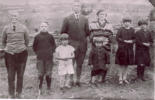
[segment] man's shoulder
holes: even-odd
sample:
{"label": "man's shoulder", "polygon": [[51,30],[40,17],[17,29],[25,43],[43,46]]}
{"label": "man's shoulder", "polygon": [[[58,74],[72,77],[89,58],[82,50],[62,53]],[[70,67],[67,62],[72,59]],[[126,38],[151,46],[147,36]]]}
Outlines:
{"label": "man's shoulder", "polygon": [[73,14],[69,14],[65,16],[64,19],[69,19],[73,17],[74,15]]}
{"label": "man's shoulder", "polygon": [[21,23],[16,24],[21,27],[19,28],[27,29],[27,27],[23,24]]}

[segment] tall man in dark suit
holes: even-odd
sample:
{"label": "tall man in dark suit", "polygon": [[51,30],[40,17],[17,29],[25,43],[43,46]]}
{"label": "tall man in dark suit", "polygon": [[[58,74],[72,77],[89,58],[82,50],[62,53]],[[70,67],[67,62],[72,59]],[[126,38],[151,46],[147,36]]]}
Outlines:
{"label": "tall man in dark suit", "polygon": [[75,53],[75,60],[77,65],[76,68],[76,75],[77,79],[75,85],[80,86],[80,78],[82,70],[82,65],[84,61],[85,56],[87,49],[87,36],[89,36],[89,32],[88,19],[84,16],[80,14],[81,8],[81,7],[80,3],[77,2],[73,4],[73,6],[72,11],[73,9],[73,14],[70,15],[64,19],[61,31],[61,33],[67,33],[69,35],[70,39],[70,45],[71,45],[76,48]]}

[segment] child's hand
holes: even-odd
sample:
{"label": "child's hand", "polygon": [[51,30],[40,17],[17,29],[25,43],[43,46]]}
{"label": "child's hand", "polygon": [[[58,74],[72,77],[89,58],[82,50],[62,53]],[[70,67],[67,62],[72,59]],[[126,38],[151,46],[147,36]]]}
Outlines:
{"label": "child's hand", "polygon": [[89,65],[89,68],[92,69],[93,69],[93,65]]}
{"label": "child's hand", "polygon": [[133,40],[124,40],[125,43],[133,43]]}
{"label": "child's hand", "polygon": [[109,64],[107,64],[105,65],[106,69],[109,69]]}
{"label": "child's hand", "polygon": [[67,61],[68,61],[68,58],[65,58],[62,60]]}
{"label": "child's hand", "polygon": [[142,44],[148,47],[150,46],[150,43],[144,43]]}

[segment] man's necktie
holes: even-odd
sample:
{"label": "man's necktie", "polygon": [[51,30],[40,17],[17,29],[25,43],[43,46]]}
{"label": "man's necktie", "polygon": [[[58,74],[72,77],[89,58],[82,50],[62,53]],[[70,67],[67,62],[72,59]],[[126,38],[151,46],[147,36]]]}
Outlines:
{"label": "man's necktie", "polygon": [[16,31],[16,27],[17,26],[13,25],[13,31]]}
{"label": "man's necktie", "polygon": [[78,23],[79,21],[79,16],[80,15],[76,14],[76,19]]}

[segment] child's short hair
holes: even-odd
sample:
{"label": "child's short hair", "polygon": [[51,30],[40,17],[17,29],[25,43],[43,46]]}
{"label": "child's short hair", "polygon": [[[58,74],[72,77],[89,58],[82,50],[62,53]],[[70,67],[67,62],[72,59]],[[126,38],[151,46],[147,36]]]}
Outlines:
{"label": "child's short hair", "polygon": [[60,40],[68,40],[69,39],[69,35],[67,33],[63,33],[62,35],[61,33]]}
{"label": "child's short hair", "polygon": [[141,19],[143,20],[139,20],[138,22],[138,26],[144,25],[148,25],[148,24],[147,20]]}
{"label": "child's short hair", "polygon": [[123,23],[128,22],[130,22],[131,24],[132,20],[130,18],[126,17],[122,19],[122,21]]}
{"label": "child's short hair", "polygon": [[99,9],[96,14],[98,17],[100,13],[103,12],[104,12],[107,17],[107,14],[105,10],[103,9]]}

